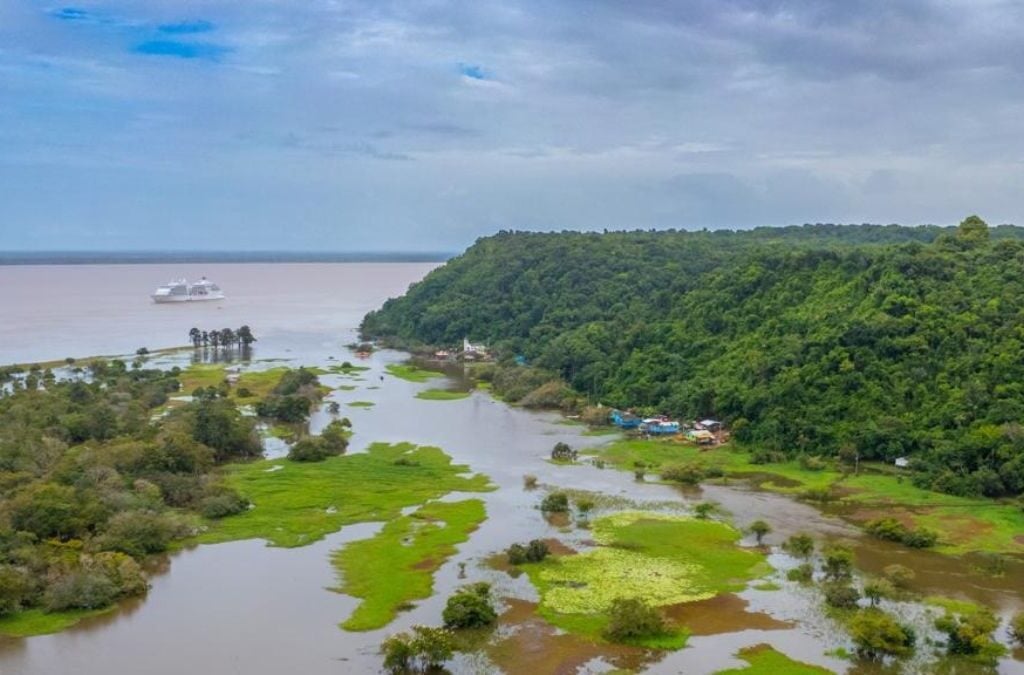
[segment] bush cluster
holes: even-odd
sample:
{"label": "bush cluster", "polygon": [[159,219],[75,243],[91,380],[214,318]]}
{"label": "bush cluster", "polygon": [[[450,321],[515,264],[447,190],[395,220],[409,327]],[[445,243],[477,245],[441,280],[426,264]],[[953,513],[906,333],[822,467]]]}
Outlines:
{"label": "bush cluster", "polygon": [[447,600],[446,606],[442,613],[442,617],[445,627],[454,629],[477,628],[493,625],[497,618],[497,614],[493,606],[491,596],[489,584],[481,582],[461,588]]}
{"label": "bush cluster", "polygon": [[381,652],[384,657],[384,668],[392,673],[399,674],[414,672],[425,672],[442,667],[444,663],[454,655],[454,637],[448,629],[423,626],[413,626],[409,632],[390,636],[384,640],[381,646]]}
{"label": "bush cluster", "polygon": [[507,554],[508,562],[513,565],[518,565],[526,563],[542,562],[550,553],[549,548],[543,540],[534,539],[525,545],[517,543],[512,544],[507,550]]}
{"label": "bush cluster", "polygon": [[926,528],[909,528],[894,518],[881,518],[868,521],[864,527],[865,531],[879,539],[899,542],[913,548],[930,548],[938,542],[938,534]]}
{"label": "bush cluster", "polygon": [[612,641],[621,642],[629,642],[666,633],[666,623],[664,618],[658,610],[640,598],[617,598],[612,603],[609,610],[609,622],[605,630],[605,636]]}

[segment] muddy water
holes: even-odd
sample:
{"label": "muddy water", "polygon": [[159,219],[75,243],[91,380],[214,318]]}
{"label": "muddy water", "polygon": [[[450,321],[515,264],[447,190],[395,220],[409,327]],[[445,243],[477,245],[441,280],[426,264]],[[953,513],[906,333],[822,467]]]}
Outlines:
{"label": "muddy water", "polygon": [[[1020,604],[1024,579],[1011,564],[1002,578],[978,572],[972,563],[866,540],[842,519],[786,497],[733,485],[684,492],[667,486],[636,482],[631,474],[587,466],[555,466],[545,460],[553,444],[561,440],[578,447],[602,441],[581,436],[579,428],[563,424],[557,415],[512,409],[479,392],[458,401],[424,401],[413,397],[422,388],[445,385],[443,381],[415,385],[386,375],[385,366],[404,357],[398,352],[379,352],[363,363],[371,369],[353,376],[324,376],[325,384],[357,387],[331,394],[354,424],[351,452],[358,452],[374,441],[406,441],[440,446],[458,461],[490,476],[499,489],[476,497],[486,500],[489,518],[435,575],[435,595],[402,614],[387,629],[351,634],[336,627],[356,605],[355,599],[325,590],[337,582],[327,554],[344,543],[372,535],[380,524],[355,525],[306,548],[277,550],[255,540],[199,547],[173,555],[156,575],[148,597],[59,634],[25,639],[0,639],[0,673],[108,675],[112,673],[178,674],[184,672],[259,675],[292,671],[311,675],[378,672],[377,647],[384,636],[416,624],[438,624],[443,601],[457,585],[476,580],[490,580],[503,600],[503,623],[476,653],[458,657],[455,672],[596,673],[619,667],[662,673],[704,673],[746,665],[732,656],[739,648],[765,642],[799,660],[820,664],[841,672],[850,664],[824,655],[827,650],[850,646],[842,632],[823,614],[818,593],[783,581],[781,572],[797,563],[778,552],[769,557],[782,590],[748,590],[672,611],[695,628],[689,648],[670,654],[597,646],[553,629],[532,614],[538,596],[524,577],[515,578],[485,563],[512,542],[553,537],[580,551],[590,546],[588,530],[546,521],[534,507],[547,486],[585,490],[639,502],[689,504],[705,499],[718,502],[738,525],[763,517],[773,525],[772,544],[797,531],[855,542],[859,564],[872,571],[896,561],[916,569],[921,590],[984,600],[1005,612]],[[262,368],[278,365],[327,365],[351,357],[341,346],[351,340],[362,306],[378,304],[384,291],[346,288],[334,316],[318,316],[330,302],[292,317],[276,316],[247,367]],[[918,617],[921,608],[904,603],[888,607],[904,616]],[[543,487],[532,491],[523,488],[523,474],[536,475]],[[309,422],[314,433],[331,419],[319,412]],[[188,362],[188,353],[160,358],[161,365]],[[1024,672],[1019,662],[1006,659],[1001,671]],[[350,407],[353,401],[373,401],[373,408]],[[411,279],[389,281],[399,292]],[[181,323],[185,332],[194,318],[186,315]],[[31,358],[60,358],[62,351]],[[285,296],[275,313],[290,307]],[[276,454],[286,450],[279,442],[271,448]],[[465,563],[466,578],[460,578],[460,563]],[[422,273],[409,267],[406,276]]]}

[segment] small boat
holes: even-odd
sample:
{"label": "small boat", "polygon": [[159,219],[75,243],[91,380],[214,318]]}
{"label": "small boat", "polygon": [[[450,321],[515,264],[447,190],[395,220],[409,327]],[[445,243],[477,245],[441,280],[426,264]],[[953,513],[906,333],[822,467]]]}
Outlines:
{"label": "small boat", "polygon": [[158,288],[151,296],[155,303],[165,303],[219,300],[225,299],[225,295],[218,285],[210,281],[204,276],[198,282],[190,283],[185,279],[174,280]]}

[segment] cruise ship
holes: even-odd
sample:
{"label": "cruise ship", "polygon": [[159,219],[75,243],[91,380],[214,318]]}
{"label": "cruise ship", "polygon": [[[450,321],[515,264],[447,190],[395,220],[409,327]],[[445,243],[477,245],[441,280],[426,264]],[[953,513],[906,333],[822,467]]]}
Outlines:
{"label": "cruise ship", "polygon": [[151,296],[155,303],[166,303],[199,301],[220,300],[226,297],[218,285],[208,280],[204,276],[198,282],[190,283],[184,279],[174,280],[165,285],[159,287]]}

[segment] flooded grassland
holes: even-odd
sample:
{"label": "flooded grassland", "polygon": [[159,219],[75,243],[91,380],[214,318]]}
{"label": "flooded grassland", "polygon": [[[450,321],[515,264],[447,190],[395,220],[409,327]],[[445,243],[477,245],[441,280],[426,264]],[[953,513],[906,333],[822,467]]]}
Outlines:
{"label": "flooded grassland", "polygon": [[[803,562],[779,548],[788,535],[806,531],[820,544],[841,539],[854,547],[859,580],[897,562],[917,572],[905,592],[880,603],[919,631],[917,656],[901,663],[906,672],[927,672],[936,667],[932,622],[953,601],[991,606],[1004,618],[1021,606],[1021,565],[1009,554],[995,571],[975,557],[916,550],[863,536],[846,507],[813,505],[737,478],[684,488],[591,463],[553,464],[547,457],[557,441],[603,453],[611,465],[624,448],[617,436],[596,437],[554,415],[512,408],[454,378],[400,366],[405,355],[385,351],[343,369],[344,352],[319,359],[282,357],[239,364],[191,365],[189,353],[159,356],[160,365],[184,367],[183,380],[198,387],[237,370],[236,388],[260,389],[268,373],[299,364],[316,368],[329,395],[295,436],[320,431],[333,417],[327,408],[336,401],[354,429],[348,455],[312,465],[285,460],[286,442],[267,433],[268,460],[229,466],[227,480],[254,503],[254,509],[214,524],[190,547],[171,556],[153,574],[149,596],[53,635],[1,640],[0,667],[6,673],[59,673],[72,660],[82,674],[135,669],[168,674],[190,668],[206,671],[268,673],[298,667],[311,673],[379,671],[381,639],[416,624],[438,625],[445,599],[459,586],[479,580],[492,583],[501,610],[497,628],[469,638],[449,667],[454,672],[601,672],[610,670],[709,673],[734,669],[771,673],[783,663],[794,672],[863,671],[844,656],[854,650],[841,617],[826,608],[819,585],[789,581],[786,572]],[[663,610],[671,629],[655,640],[615,645],[602,636],[610,601],[621,595],[642,597]],[[543,562],[515,567],[500,562],[511,543],[546,539],[553,554]],[[545,495],[562,490],[569,496],[570,512],[547,516],[537,508]],[[760,517],[773,528],[760,547],[743,528]],[[642,451],[683,457],[690,449],[653,446]],[[1011,655],[1000,660],[1000,672],[1024,671]],[[710,519],[695,518],[696,504],[716,503]],[[423,395],[432,391],[459,392],[458,396]],[[533,488],[523,484],[526,473],[537,478]]]}

